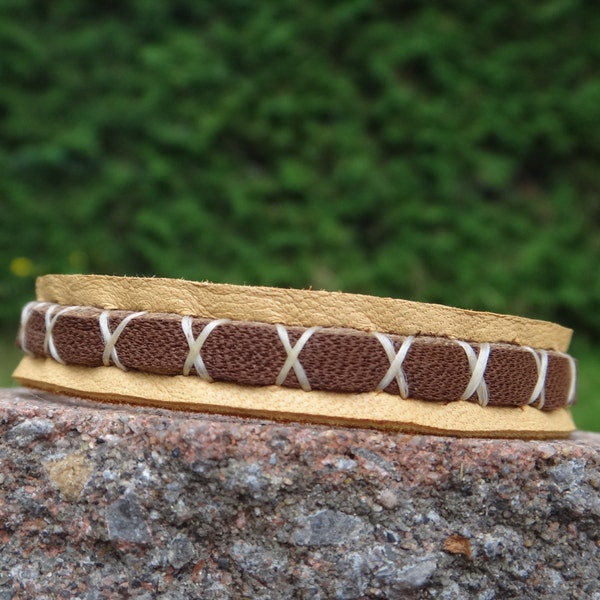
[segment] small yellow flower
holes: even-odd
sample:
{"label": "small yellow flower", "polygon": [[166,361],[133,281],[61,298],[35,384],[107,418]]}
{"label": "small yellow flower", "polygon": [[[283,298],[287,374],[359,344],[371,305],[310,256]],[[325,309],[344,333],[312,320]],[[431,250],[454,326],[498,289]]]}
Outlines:
{"label": "small yellow flower", "polygon": [[10,263],[9,268],[12,274],[18,277],[22,278],[27,277],[32,275],[34,268],[33,261],[28,258],[24,257],[15,257]]}

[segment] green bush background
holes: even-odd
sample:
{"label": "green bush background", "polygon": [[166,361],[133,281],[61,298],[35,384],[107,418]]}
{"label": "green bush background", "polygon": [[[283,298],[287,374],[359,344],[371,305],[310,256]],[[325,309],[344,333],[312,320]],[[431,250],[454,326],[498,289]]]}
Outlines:
{"label": "green bush background", "polygon": [[32,297],[34,276],[48,272],[86,272],[173,276],[226,282],[321,288],[395,296],[557,320],[576,329],[582,369],[581,426],[600,429],[597,362],[600,337],[600,280],[598,276],[600,205],[600,4],[563,0],[482,4],[471,0],[400,1],[324,0],[153,2],[0,1],[0,327],[13,337],[21,304]]}

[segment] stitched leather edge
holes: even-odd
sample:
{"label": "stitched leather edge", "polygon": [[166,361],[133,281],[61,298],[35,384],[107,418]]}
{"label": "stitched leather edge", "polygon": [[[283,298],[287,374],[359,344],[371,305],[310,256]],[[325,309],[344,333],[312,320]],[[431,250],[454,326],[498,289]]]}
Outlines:
{"label": "stitched leather edge", "polygon": [[[174,315],[143,313],[132,314],[125,311],[101,311],[92,307],[53,306],[31,303],[26,308],[27,319],[19,337],[21,345],[37,356],[52,356],[56,361],[91,367],[110,364],[165,375],[180,375],[189,347],[199,333],[210,329],[210,321],[195,318],[195,333],[191,333],[193,318]],[[305,387],[299,378],[298,366],[310,390],[310,378],[317,378],[315,389],[348,393],[367,392],[375,389],[388,370],[402,339],[394,336],[383,339],[391,346],[388,358],[376,337],[354,329],[323,329],[314,333],[316,341],[302,352],[302,362],[309,367],[309,378],[305,375],[299,357],[289,364],[286,372],[276,383],[277,375],[287,356],[281,342],[289,342],[284,328],[286,339],[278,340],[273,325],[244,322],[228,322],[221,325],[228,333],[214,335],[204,359],[196,352],[201,364],[194,373],[211,380],[202,360],[207,360],[217,379],[248,385],[266,385],[274,383],[288,387]],[[490,405],[524,405],[530,403],[549,411],[566,404],[569,387],[569,357],[550,352],[547,372],[540,381],[539,360],[534,349],[502,344],[491,344],[493,361],[487,361],[491,386]],[[442,402],[457,401],[473,374],[462,348],[449,340],[436,338],[415,338],[412,346],[414,355],[407,354],[407,377],[400,371],[412,399]],[[392,377],[380,389],[401,396],[400,378],[397,384]],[[117,357],[115,344],[119,337],[111,336],[109,321],[124,334]],[[311,331],[293,327],[290,331],[294,342]],[[485,365],[478,382],[485,388],[485,404],[488,404]],[[186,343],[180,326],[189,319],[190,338]],[[479,390],[466,393],[471,401],[482,401]],[[238,349],[240,339],[250,344],[245,351]],[[100,335],[103,317],[106,330],[103,341]],[[48,334],[50,323],[58,333]],[[459,342],[473,353],[472,347]],[[191,370],[184,365],[184,375]],[[431,385],[430,381],[437,380],[437,385]]]}

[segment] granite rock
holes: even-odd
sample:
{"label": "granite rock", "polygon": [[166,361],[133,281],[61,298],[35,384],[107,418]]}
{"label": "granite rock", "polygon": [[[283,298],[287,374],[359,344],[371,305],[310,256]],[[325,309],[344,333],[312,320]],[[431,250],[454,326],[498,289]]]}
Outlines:
{"label": "granite rock", "polygon": [[124,598],[175,600],[256,598],[261,599],[462,599],[495,600],[538,598],[600,599],[600,435],[575,433],[570,440],[538,442],[519,440],[458,439],[195,414],[104,404],[19,389],[0,391],[0,599],[58,598],[85,600]]}

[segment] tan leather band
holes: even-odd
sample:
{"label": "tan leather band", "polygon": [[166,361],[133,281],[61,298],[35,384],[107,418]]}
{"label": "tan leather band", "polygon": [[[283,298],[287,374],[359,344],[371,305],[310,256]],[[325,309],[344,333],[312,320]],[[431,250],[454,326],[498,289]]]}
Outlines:
{"label": "tan leather band", "polygon": [[201,411],[328,424],[398,430],[408,432],[474,437],[516,437],[538,439],[566,437],[575,429],[569,410],[563,409],[547,412],[526,406],[521,408],[483,407],[471,402],[455,402],[447,404],[401,400],[398,396],[382,393],[342,394],[317,391],[311,392],[274,386],[264,387],[241,386],[228,383],[208,383],[198,378],[179,376],[170,377],[136,372],[124,372],[116,367],[91,368],[74,366],[65,366],[53,360],[25,357],[17,368],[14,377],[24,385],[53,392],[86,397],[106,402],[141,404],[181,410]]}
{"label": "tan leather band", "polygon": [[249,321],[307,327],[318,325],[326,327],[343,327],[401,335],[420,335],[458,339],[475,342],[500,342],[566,352],[570,342],[572,331],[557,324],[514,316],[475,311],[389,298],[334,292],[256,287],[156,278],[117,277],[93,275],[47,275],[37,279],[37,299],[64,305],[96,306],[100,308],[173,313],[181,315],[201,315],[209,319],[227,318],[240,321]]}

